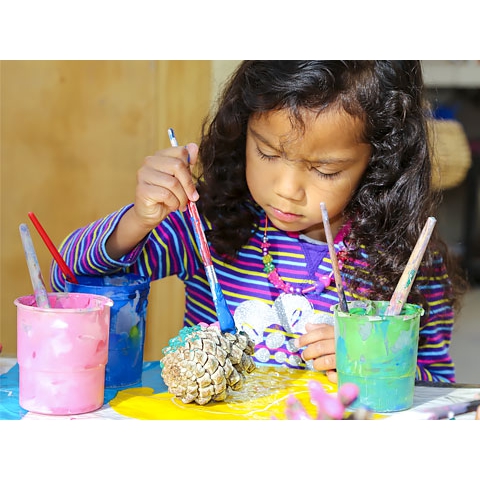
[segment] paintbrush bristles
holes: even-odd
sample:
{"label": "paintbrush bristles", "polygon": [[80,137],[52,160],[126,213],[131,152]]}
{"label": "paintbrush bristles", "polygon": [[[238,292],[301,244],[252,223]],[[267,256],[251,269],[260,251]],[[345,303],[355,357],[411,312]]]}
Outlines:
{"label": "paintbrush bristles", "polygon": [[346,300],[341,276],[336,253],[334,246],[334,241],[331,230],[328,214],[325,203],[323,202],[319,204],[322,212],[323,224],[329,250],[335,280],[338,294],[339,298],[339,304],[341,309],[344,313],[348,313],[348,306]]}
{"label": "paintbrush bristles", "polygon": [[436,223],[436,219],[433,217],[429,217],[426,222],[424,227],[417,242],[395,290],[390,301],[387,309],[384,315],[397,315],[401,312],[410,292],[418,270],[432,233],[434,227]]}

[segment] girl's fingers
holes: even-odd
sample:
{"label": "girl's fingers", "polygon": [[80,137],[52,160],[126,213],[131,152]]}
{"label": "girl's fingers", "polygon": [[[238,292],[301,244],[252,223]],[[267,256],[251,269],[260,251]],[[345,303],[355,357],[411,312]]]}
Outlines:
{"label": "girl's fingers", "polygon": [[313,357],[309,358],[305,358],[304,354],[301,356],[306,360],[313,360],[313,365],[316,370],[323,371],[331,370],[336,368],[336,358],[335,354],[331,354],[320,356]]}
{"label": "girl's fingers", "polygon": [[188,198],[184,188],[179,179],[175,176],[165,172],[149,169],[147,169],[139,174],[137,189],[137,201],[144,202],[149,204],[156,203],[163,204],[170,209],[176,210],[178,208],[187,204]]}
{"label": "girl's fingers", "polygon": [[306,328],[307,332],[296,340],[296,344],[298,348],[304,348],[301,355],[305,361],[313,360],[313,365],[315,369],[320,371],[333,370],[336,366],[335,345],[334,330],[332,326],[324,324],[307,324]]}
{"label": "girl's fingers", "polygon": [[[302,352],[302,356],[305,360],[309,360],[330,355],[335,355],[335,340],[332,338],[327,338],[329,339],[316,340],[306,346]],[[330,368],[334,368],[333,364]]]}
{"label": "girl's fingers", "polygon": [[323,340],[334,339],[334,330],[333,326],[326,324],[310,324],[306,323],[306,333],[302,335],[297,339],[296,343],[299,348]]}
{"label": "girl's fingers", "polygon": [[336,370],[328,370],[325,372],[329,381],[336,384],[338,383],[338,376]]}
{"label": "girl's fingers", "polygon": [[172,147],[164,151],[173,157],[172,158],[180,160],[181,164],[176,162],[172,165],[172,169],[169,173],[179,179],[189,201],[197,201],[199,197],[190,168],[197,163],[198,157],[198,145],[194,143],[189,143],[185,146],[177,147]]}
{"label": "girl's fingers", "polygon": [[197,162],[198,147],[194,144],[189,144],[189,150],[185,147],[173,147],[157,153],[152,156],[146,157],[143,165],[137,173],[137,200],[141,202],[145,199],[149,205],[153,202],[162,203],[171,211],[178,209],[186,209],[188,201],[196,201],[198,196],[188,162],[189,155],[192,161]]}
{"label": "girl's fingers", "polygon": [[[198,153],[199,147],[194,143],[188,143],[185,148],[187,151],[187,160],[189,167],[190,167],[196,164],[198,159]],[[190,182],[186,186],[185,190],[189,198],[189,200],[194,202],[198,200],[199,196],[194,183],[193,177],[190,174]]]}
{"label": "girl's fingers", "polygon": [[197,144],[193,143],[188,143],[185,147],[188,153],[188,164],[190,165],[194,165],[197,163],[198,157],[198,152],[199,148]]}

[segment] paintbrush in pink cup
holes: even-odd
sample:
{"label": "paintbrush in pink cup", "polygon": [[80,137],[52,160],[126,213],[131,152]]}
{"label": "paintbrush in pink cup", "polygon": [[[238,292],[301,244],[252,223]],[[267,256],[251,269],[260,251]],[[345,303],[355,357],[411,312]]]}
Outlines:
{"label": "paintbrush in pink cup", "polygon": [[29,272],[31,281],[33,288],[37,306],[41,308],[49,308],[49,302],[47,293],[37,257],[30,234],[27,224],[21,224],[19,228],[22,242]]}

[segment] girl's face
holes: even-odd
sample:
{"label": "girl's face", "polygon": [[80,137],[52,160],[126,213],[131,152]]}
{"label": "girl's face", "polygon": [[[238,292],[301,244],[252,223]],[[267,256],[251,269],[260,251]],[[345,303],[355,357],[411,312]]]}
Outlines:
{"label": "girl's face", "polygon": [[333,237],[343,224],[343,212],[357,187],[367,167],[371,153],[371,146],[362,139],[363,122],[340,110],[331,109],[316,116],[308,111],[304,113],[305,133],[301,132],[292,125],[287,111],[281,110],[259,115],[252,115],[248,124],[246,147],[246,178],[249,189],[255,201],[265,210],[270,222],[280,229],[287,231],[301,232],[316,240],[326,241],[323,225],[320,203],[324,201],[328,212]]}

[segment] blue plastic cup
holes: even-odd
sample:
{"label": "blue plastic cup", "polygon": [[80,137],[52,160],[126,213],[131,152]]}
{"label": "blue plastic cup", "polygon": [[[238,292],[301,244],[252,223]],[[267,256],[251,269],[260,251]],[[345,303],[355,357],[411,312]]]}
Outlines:
{"label": "blue plastic cup", "polygon": [[110,298],[113,302],[110,312],[110,319],[108,361],[106,365],[105,378],[105,388],[124,387],[140,383],[142,375],[145,334],[145,329],[150,282],[150,278],[132,274],[121,274],[108,276],[77,276],[78,284],[66,281],[65,288],[66,292],[92,293]]}

